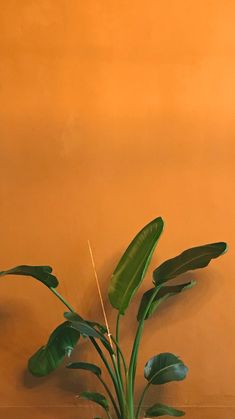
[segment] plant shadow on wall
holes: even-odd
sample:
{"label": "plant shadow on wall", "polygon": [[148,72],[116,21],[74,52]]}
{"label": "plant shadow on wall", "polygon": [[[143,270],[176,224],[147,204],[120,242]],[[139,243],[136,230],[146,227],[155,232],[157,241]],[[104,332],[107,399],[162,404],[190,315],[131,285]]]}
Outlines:
{"label": "plant shadow on wall", "polygon": [[[59,280],[53,275],[51,266],[33,266],[23,265],[4,271],[0,272],[0,276],[11,275],[23,275],[33,277],[48,287],[66,308],[64,315],[65,320],[51,333],[47,342],[34,354],[29,358],[28,369],[31,374],[38,377],[44,377],[56,370],[65,360],[68,374],[79,370],[91,374],[94,378],[93,391],[80,391],[80,398],[93,402],[103,409],[105,416],[111,419],[138,419],[142,416],[142,409],[147,394],[150,387],[155,386],[160,387],[164,384],[185,379],[188,369],[183,360],[174,354],[167,352],[152,355],[145,365],[144,370],[145,385],[140,396],[136,392],[136,373],[139,351],[143,336],[144,327],[148,324],[148,319],[169,299],[173,299],[182,292],[193,288],[197,281],[191,279],[187,281],[183,275],[180,282],[172,282],[179,276],[193,270],[206,267],[213,259],[217,258],[228,250],[225,242],[217,242],[191,248],[164,262],[153,270],[153,282],[151,288],[143,293],[136,315],[137,320],[134,340],[128,356],[123,352],[122,335],[122,321],[134,296],[142,283],[157,243],[162,233],[164,224],[162,218],[158,217],[145,226],[134,238],[124,253],[111,277],[108,293],[108,298],[112,306],[117,312],[115,333],[110,329],[102,299],[100,298],[104,316],[104,325],[95,320],[91,321],[83,318],[58,291]],[[183,416],[184,412],[161,403],[157,401],[143,413],[145,417],[152,418],[166,415],[178,417]],[[74,350],[82,341],[83,355],[86,343],[88,352],[92,346],[100,360],[99,364],[87,362],[82,356],[82,351],[77,352],[74,361],[68,360]],[[98,393],[95,378],[103,390]],[[109,377],[107,382],[104,370]],[[91,257],[93,262],[93,256],[91,251]],[[99,290],[99,284],[97,279],[97,285]]]}

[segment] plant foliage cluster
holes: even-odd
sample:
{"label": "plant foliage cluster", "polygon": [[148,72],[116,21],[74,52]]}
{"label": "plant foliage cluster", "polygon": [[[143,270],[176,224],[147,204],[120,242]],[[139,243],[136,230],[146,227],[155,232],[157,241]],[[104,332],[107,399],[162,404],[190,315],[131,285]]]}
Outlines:
{"label": "plant foliage cluster", "polygon": [[[164,262],[153,271],[153,286],[143,294],[136,317],[137,321],[137,329],[129,359],[124,358],[120,337],[120,323],[144,278],[155,248],[163,230],[164,224],[162,218],[158,217],[145,226],[134,238],[124,253],[112,275],[108,291],[108,297],[111,304],[117,311],[116,329],[115,334],[109,333],[106,327],[96,322],[87,321],[69,304],[57,290],[58,280],[53,274],[51,266],[28,266],[24,265],[0,272],[0,276],[11,275],[18,275],[31,276],[45,285],[68,308],[64,315],[65,320],[51,334],[47,343],[38,350],[28,361],[28,369],[35,376],[40,377],[48,375],[61,365],[66,358],[70,356],[80,339],[87,338],[94,347],[110,377],[112,384],[111,388],[104,380],[101,368],[96,365],[80,360],[66,364],[67,369],[86,370],[95,375],[103,386],[105,395],[95,392],[84,391],[79,396],[101,406],[108,418],[125,419],[139,419],[145,395],[151,385],[161,385],[174,381],[181,381],[187,376],[188,368],[180,358],[172,353],[160,353],[155,355],[147,361],[144,370],[144,376],[146,383],[139,401],[135,399],[135,384],[138,353],[146,320],[150,318],[164,301],[194,286],[196,282],[193,280],[175,285],[170,282],[179,275],[197,269],[206,267],[211,261],[224,253],[227,248],[226,242],[218,242],[190,248],[177,256]],[[157,402],[144,412],[144,417],[152,418],[166,415],[178,417],[183,416],[185,412]]]}

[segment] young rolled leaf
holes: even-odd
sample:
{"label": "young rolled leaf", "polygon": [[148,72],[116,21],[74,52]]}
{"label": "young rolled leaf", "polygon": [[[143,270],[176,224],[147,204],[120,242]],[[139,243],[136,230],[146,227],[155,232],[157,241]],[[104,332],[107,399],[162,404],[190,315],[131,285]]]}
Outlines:
{"label": "young rolled leaf", "polygon": [[[196,282],[197,281],[193,280],[192,281],[185,283],[177,285],[167,286],[162,286],[159,290],[156,296],[152,302],[148,311],[146,315],[145,316],[145,320],[152,316],[161,303],[168,299],[168,298],[176,295],[187,289],[189,289],[193,287],[196,283]],[[154,287],[143,294],[139,308],[137,316],[137,320],[140,321],[143,319],[143,316],[146,309],[154,292],[156,291],[156,287]]]}
{"label": "young rolled leaf", "polygon": [[84,399],[91,401],[99,405],[105,409],[107,411],[109,411],[109,403],[108,401],[102,394],[94,392],[81,392],[79,396]]}
{"label": "young rolled leaf", "polygon": [[191,248],[183,252],[179,255],[173,258],[166,261],[153,271],[153,281],[155,285],[159,285],[172,279],[185,272],[205,267],[209,264],[211,260],[216,258],[223,254],[227,249],[227,244],[223,242],[216,243],[208,244],[201,246]]}
{"label": "young rolled leaf", "polygon": [[81,362],[75,362],[68,364],[66,367],[70,369],[77,369],[89,371],[96,375],[97,376],[101,376],[101,369],[97,366],[93,364],[89,363]]}
{"label": "young rolled leaf", "polygon": [[185,412],[178,410],[166,405],[159,403],[158,403],[148,408],[148,409],[145,413],[145,418],[152,418],[166,415],[176,417],[180,417],[185,415]]}
{"label": "young rolled leaf", "polygon": [[148,382],[154,385],[158,385],[167,383],[173,381],[180,381],[184,379],[187,375],[188,369],[185,365],[180,359],[180,358],[175,355],[171,353],[161,353],[153,357],[146,363],[144,370],[144,376]]}
{"label": "young rolled leaf", "polygon": [[52,270],[53,269],[49,266],[35,266],[21,265],[11,269],[3,271],[0,272],[0,276],[11,275],[15,275],[30,276],[38,280],[48,287],[51,288],[51,287],[55,288],[57,287],[59,283],[57,279],[54,275],[51,274]]}
{"label": "young rolled leaf", "polygon": [[130,244],[123,255],[116,268],[111,278],[108,294],[111,305],[118,310],[119,310],[120,314],[124,314],[127,308],[143,280],[158,240],[162,232],[164,223],[161,217],[158,217],[144,227],[137,235]]}
{"label": "young rolled leaf", "polygon": [[48,341],[46,345],[42,347],[29,359],[28,364],[28,368],[32,375],[40,377],[47,375],[56,369],[63,361],[66,356],[70,356],[79,339],[80,335],[78,331],[71,327],[71,323],[67,322],[64,322],[56,328],[50,336]]}

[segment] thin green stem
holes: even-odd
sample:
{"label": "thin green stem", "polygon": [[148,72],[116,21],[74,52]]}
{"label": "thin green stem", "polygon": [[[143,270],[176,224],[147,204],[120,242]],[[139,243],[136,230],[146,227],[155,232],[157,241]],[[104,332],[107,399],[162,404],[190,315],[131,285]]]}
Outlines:
{"label": "thin green stem", "polygon": [[111,401],[115,410],[116,414],[119,419],[121,419],[121,416],[116,403],[112,394],[104,380],[103,380],[101,376],[97,376],[100,382],[101,382],[105,389],[107,393],[108,394]]}
{"label": "thin green stem", "polygon": [[73,308],[63,297],[55,288],[51,287],[50,288],[50,289],[57,297],[71,312],[75,313],[75,309],[73,309]]}
{"label": "thin green stem", "polygon": [[134,419],[134,387],[135,377],[136,367],[138,352],[142,335],[144,327],[145,318],[152,303],[159,290],[159,287],[156,287],[156,289],[151,298],[143,314],[142,318],[139,322],[134,342],[130,360],[129,369],[128,385],[127,392],[128,401],[130,413],[130,419]]}
{"label": "thin green stem", "polygon": [[118,366],[117,368],[116,357],[114,353],[111,357],[112,361],[116,376],[118,384],[118,385],[120,392],[119,391],[120,398],[120,402],[121,402],[120,406],[122,413],[123,416],[125,410],[125,406],[126,404],[124,392],[122,379],[119,373]]}
{"label": "thin green stem", "polygon": [[[101,349],[97,343],[94,338],[90,337],[90,340],[94,346],[96,350],[100,356],[107,370],[108,371],[114,385],[115,390],[119,401],[120,407],[124,404],[123,403],[122,397],[120,393],[120,385],[119,380],[117,380],[108,362]],[[74,313],[76,312],[75,310],[64,298],[55,288],[51,287],[50,288],[50,289],[57,297],[70,311]]]}
{"label": "thin green stem", "polygon": [[113,383],[115,389],[119,404],[121,411],[122,409],[122,399],[120,389],[121,391],[120,386],[117,378],[114,374],[114,373],[107,360],[103,353],[103,352],[97,343],[94,338],[90,338],[90,339],[101,358],[108,371]]}
{"label": "thin green stem", "polygon": [[121,365],[120,352],[119,347],[120,331],[120,319],[121,317],[119,311],[118,313],[116,323],[116,343],[117,341],[116,349],[117,361],[117,365],[119,370],[120,376],[121,374]]}
{"label": "thin green stem", "polygon": [[139,419],[140,411],[141,407],[147,391],[149,387],[151,384],[151,382],[148,382],[143,391],[138,405],[136,413],[136,419]]}
{"label": "thin green stem", "polygon": [[127,371],[127,367],[125,359],[123,353],[119,344],[113,336],[111,336],[111,338],[113,342],[116,346],[119,352],[120,356],[122,360],[125,373],[126,376]]}
{"label": "thin green stem", "polygon": [[110,415],[109,411],[106,410],[107,415],[108,419],[112,419],[111,415]]}

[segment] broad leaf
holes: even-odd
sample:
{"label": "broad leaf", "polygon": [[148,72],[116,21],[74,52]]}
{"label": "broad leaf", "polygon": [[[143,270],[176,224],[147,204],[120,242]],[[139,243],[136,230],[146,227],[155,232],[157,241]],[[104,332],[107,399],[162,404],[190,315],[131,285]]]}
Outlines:
{"label": "broad leaf", "polygon": [[169,353],[162,353],[156,356],[155,356],[148,361],[145,366],[144,371],[144,375],[147,380],[152,384],[156,385],[163,384],[173,381],[178,381],[183,380],[186,376],[188,369],[184,364],[178,357],[173,354]]}
{"label": "broad leaf", "polygon": [[98,376],[101,376],[101,369],[97,366],[93,364],[89,363],[81,362],[75,362],[68,364],[66,367],[70,369],[79,369],[89,371]]}
{"label": "broad leaf", "polygon": [[145,413],[145,417],[148,418],[152,418],[167,415],[169,416],[180,417],[185,415],[185,412],[173,408],[166,405],[160,404],[162,403],[158,403],[148,408],[148,409]]}
{"label": "broad leaf", "polygon": [[11,269],[3,271],[0,272],[0,276],[11,275],[15,275],[30,276],[35,278],[50,288],[51,287],[55,288],[58,286],[58,282],[57,278],[53,275],[51,274],[52,270],[53,269],[49,266],[34,266],[22,265]]}
{"label": "broad leaf", "polygon": [[94,392],[82,392],[81,394],[80,392],[80,397],[87,400],[94,402],[99,405],[102,406],[107,412],[109,409],[109,403],[108,401],[102,394]]}
{"label": "broad leaf", "polygon": [[218,242],[188,249],[179,255],[173,258],[166,261],[153,271],[153,281],[155,285],[159,285],[174,278],[179,275],[191,270],[205,267],[209,264],[211,260],[218,257],[224,253],[227,249],[227,244],[223,242]]}
{"label": "broad leaf", "polygon": [[[167,286],[162,286],[159,290],[157,294],[152,302],[148,311],[146,315],[145,316],[145,320],[147,319],[155,312],[159,305],[170,297],[178,294],[184,290],[192,288],[196,283],[196,281],[192,280],[192,281],[185,283],[177,285]],[[155,287],[151,289],[144,293],[140,304],[138,313],[137,318],[138,321],[142,320],[143,316],[152,297],[154,292],[157,291]]]}
{"label": "broad leaf", "polygon": [[109,299],[113,307],[119,310],[120,314],[124,314],[128,306],[143,280],[158,240],[163,230],[163,221],[161,217],[158,217],[143,228],[132,241],[126,250],[112,275],[108,293]]}
{"label": "broad leaf", "polygon": [[38,376],[46,376],[57,368],[63,361],[66,356],[70,356],[79,339],[80,335],[78,331],[71,327],[71,323],[67,322],[64,322],[54,330],[49,339],[47,344],[39,349],[28,361],[28,366],[29,370],[33,375]]}

